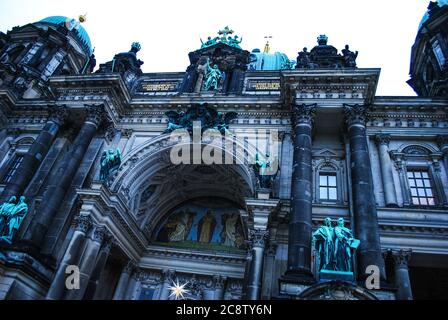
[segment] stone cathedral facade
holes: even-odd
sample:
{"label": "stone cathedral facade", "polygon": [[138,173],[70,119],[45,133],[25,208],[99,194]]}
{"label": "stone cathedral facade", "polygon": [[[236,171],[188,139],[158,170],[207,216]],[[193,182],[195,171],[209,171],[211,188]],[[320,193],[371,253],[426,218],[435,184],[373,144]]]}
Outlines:
{"label": "stone cathedral facade", "polygon": [[[0,216],[3,228],[0,240],[0,298],[5,299],[102,299],[161,300],[172,299],[170,288],[174,282],[187,284],[188,294],[183,298],[196,300],[237,299],[407,299],[448,298],[448,98],[447,83],[448,35],[445,27],[448,20],[447,1],[432,2],[421,23],[412,52],[410,84],[419,96],[387,97],[375,95],[381,69],[359,67],[356,63],[357,52],[333,47],[323,34],[311,51],[304,48],[295,61],[269,48],[246,51],[240,39],[227,27],[189,53],[190,64],[185,72],[143,73],[138,55],[140,44],[133,43],[129,52],[116,54],[111,61],[97,65],[87,32],[77,20],[54,16],[0,34]],[[361,244],[353,254],[353,280],[323,279],[318,272],[318,257],[311,236],[327,217],[335,221],[341,217]],[[183,139],[172,135],[179,128],[193,136],[193,147],[203,154],[214,140],[214,154],[219,151],[226,163],[209,163],[192,155],[190,162],[173,163],[173,150]],[[278,170],[267,178],[256,170],[253,160],[263,156],[278,164]],[[21,196],[27,207],[26,215],[16,218],[14,228],[6,212],[13,212]],[[74,268],[79,270],[79,287],[73,288],[67,280]],[[204,138],[206,129],[213,128],[227,138]],[[367,286],[371,272],[378,274],[378,287]],[[114,167],[105,167],[109,154],[114,158]],[[199,140],[195,141],[199,123]]]}

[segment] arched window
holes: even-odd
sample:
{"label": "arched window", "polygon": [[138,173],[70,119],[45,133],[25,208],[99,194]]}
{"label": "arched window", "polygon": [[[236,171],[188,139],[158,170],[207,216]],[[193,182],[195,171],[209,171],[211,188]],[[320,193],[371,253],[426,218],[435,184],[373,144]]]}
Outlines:
{"label": "arched window", "polygon": [[314,189],[315,193],[314,200],[315,203],[344,203],[344,192],[343,181],[340,168],[337,162],[327,159],[325,160],[321,160],[317,162],[315,167],[314,182]]}

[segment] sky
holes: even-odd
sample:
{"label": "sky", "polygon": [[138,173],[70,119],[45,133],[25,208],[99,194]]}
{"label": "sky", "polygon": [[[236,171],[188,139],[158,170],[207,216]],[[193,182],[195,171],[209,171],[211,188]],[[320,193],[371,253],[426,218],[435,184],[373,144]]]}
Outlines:
{"label": "sky", "polygon": [[218,30],[228,25],[244,41],[240,44],[243,49],[250,51],[255,48],[263,50],[266,36],[273,36],[270,40],[272,52],[278,51],[287,54],[290,59],[295,59],[304,46],[310,49],[316,45],[317,35],[326,34],[329,38],[328,43],[340,50],[348,43],[353,51],[359,51],[357,62],[359,68],[382,68],[377,94],[381,96],[407,96],[416,95],[406,82],[409,78],[410,55],[420,21],[428,6],[430,0],[269,0],[227,0],[223,1],[203,0],[161,0],[157,1],[141,0],[79,0],[73,1],[51,0],[0,0],[0,31],[5,32],[13,27],[37,21],[49,16],[59,15],[76,18],[81,14],[87,14],[87,20],[83,25],[90,37],[95,50],[97,65],[111,60],[115,54],[129,50],[132,42],[140,42],[142,49],[137,56],[144,61],[143,72],[173,72],[184,71],[189,64],[188,53],[200,48],[200,37],[205,41],[208,36],[215,37]]}

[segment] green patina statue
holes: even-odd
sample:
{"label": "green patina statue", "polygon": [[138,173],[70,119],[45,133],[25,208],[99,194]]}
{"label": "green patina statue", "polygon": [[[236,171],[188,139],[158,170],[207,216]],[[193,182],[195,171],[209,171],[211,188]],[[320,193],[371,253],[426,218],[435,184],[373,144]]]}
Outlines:
{"label": "green patina statue", "polygon": [[218,90],[218,87],[223,77],[223,73],[219,69],[217,65],[216,64],[212,67],[211,68],[209,62],[207,62],[206,74],[205,76],[204,89],[208,91],[209,90],[213,89],[214,90]]}
{"label": "green patina statue", "polygon": [[257,153],[255,157],[254,171],[258,181],[258,187],[265,189],[272,189],[272,184],[279,170],[278,163],[277,159],[271,160],[270,161],[269,154],[266,154],[265,157],[262,157]]}
{"label": "green patina statue", "polygon": [[28,212],[28,206],[25,202],[25,197],[21,196],[18,203],[16,205],[16,197],[12,196],[9,201],[3,204],[0,208],[0,239],[10,244],[11,244],[14,236],[19,229],[21,224],[26,216]]}
{"label": "green patina statue", "polygon": [[100,180],[104,182],[106,182],[112,172],[118,169],[121,164],[121,154],[119,149],[113,150],[114,149],[110,149],[108,150],[103,152],[101,157],[100,164]]}
{"label": "green patina statue", "polygon": [[324,270],[328,271],[353,272],[353,251],[357,249],[360,243],[360,240],[354,238],[351,230],[345,227],[343,218],[339,218],[335,227],[332,226],[332,220],[328,217],[324,219],[324,224],[315,231],[312,238],[313,246],[318,254],[319,263],[318,264],[318,268],[319,272]]}
{"label": "green patina statue", "polygon": [[324,218],[324,225],[320,226],[313,234],[313,246],[315,247],[319,257],[319,265],[318,269],[319,271],[323,269],[330,270],[334,270],[334,229],[332,226],[332,222],[331,218]]}

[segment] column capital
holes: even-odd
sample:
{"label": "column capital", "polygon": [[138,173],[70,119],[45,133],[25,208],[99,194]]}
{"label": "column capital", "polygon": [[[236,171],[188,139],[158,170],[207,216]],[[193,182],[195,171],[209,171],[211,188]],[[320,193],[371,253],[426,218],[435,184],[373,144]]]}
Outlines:
{"label": "column capital", "polygon": [[61,125],[66,121],[69,115],[68,109],[65,104],[63,105],[49,105],[49,114],[48,121],[51,121],[57,123],[55,124]]}
{"label": "column capital", "polygon": [[95,229],[92,234],[92,240],[93,240],[101,244],[105,243],[104,242],[109,240],[111,236],[111,234],[107,229],[106,227],[102,226],[96,226]]}
{"label": "column capital", "polygon": [[129,274],[129,275],[133,274],[134,271],[138,269],[137,265],[133,260],[129,260],[126,264],[123,269],[123,272]]}
{"label": "column capital", "polygon": [[250,229],[249,232],[250,245],[253,247],[265,247],[267,241],[269,236],[269,231],[267,230],[254,229]]}
{"label": "column capital", "polygon": [[353,125],[358,125],[365,126],[367,117],[367,107],[363,105],[356,104],[354,105],[344,104],[343,106],[344,110],[345,118],[346,123],[349,127]]}
{"label": "column capital", "polygon": [[407,268],[409,260],[412,254],[412,250],[410,249],[405,250],[401,249],[399,250],[391,250],[391,254],[397,268]]}
{"label": "column capital", "polygon": [[389,143],[391,139],[391,136],[388,134],[377,134],[375,137],[375,139],[378,145],[384,145],[389,146]]}
{"label": "column capital", "polygon": [[315,112],[317,104],[302,104],[300,105],[293,105],[292,108],[292,120],[293,126],[295,126],[299,124],[307,124],[311,126],[313,125],[315,116]]}
{"label": "column capital", "polygon": [[104,116],[104,104],[98,104],[96,105],[86,105],[86,109],[87,113],[86,115],[85,122],[90,122],[94,124],[97,128],[102,121]]}
{"label": "column capital", "polygon": [[87,233],[88,231],[92,226],[92,217],[91,219],[90,215],[80,214],[82,215],[78,215],[74,220],[75,229],[84,233]]}

